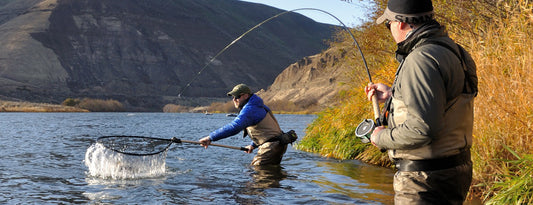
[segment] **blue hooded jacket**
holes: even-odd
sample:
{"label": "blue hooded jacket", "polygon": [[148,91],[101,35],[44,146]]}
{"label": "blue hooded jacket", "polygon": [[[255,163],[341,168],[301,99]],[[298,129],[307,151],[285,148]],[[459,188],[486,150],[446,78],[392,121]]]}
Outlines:
{"label": "blue hooded jacket", "polygon": [[[258,95],[252,94],[247,102],[239,113],[237,117],[231,122],[216,130],[210,133],[210,140],[215,141],[229,137],[237,134],[243,130],[247,127],[255,125],[262,121],[270,110],[266,105],[264,105],[263,101]],[[252,146],[256,147],[256,146],[252,141]]]}

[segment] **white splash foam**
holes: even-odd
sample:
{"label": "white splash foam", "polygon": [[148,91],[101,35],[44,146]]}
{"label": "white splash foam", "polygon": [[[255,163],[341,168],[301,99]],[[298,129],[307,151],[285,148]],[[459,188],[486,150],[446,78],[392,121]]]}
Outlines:
{"label": "white splash foam", "polygon": [[160,154],[147,156],[135,156],[122,154],[105,148],[101,143],[95,143],[88,148],[85,157],[85,164],[88,168],[88,175],[93,177],[117,179],[126,179],[149,178],[158,177],[165,174],[166,166],[166,151]]}

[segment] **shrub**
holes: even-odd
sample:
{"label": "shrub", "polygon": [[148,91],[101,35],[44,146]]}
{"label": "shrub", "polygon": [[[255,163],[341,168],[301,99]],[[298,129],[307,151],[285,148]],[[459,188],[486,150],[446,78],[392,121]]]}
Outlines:
{"label": "shrub", "polygon": [[84,98],[78,103],[77,107],[81,108],[86,109],[93,112],[118,112],[125,111],[123,104],[115,100],[107,99],[109,100],[93,99],[88,98]]}
{"label": "shrub", "polygon": [[192,109],[190,107],[179,105],[172,104],[168,104],[163,107],[163,112],[168,113],[175,113],[188,112]]}
{"label": "shrub", "polygon": [[210,112],[214,112],[231,113],[235,113],[239,111],[234,107],[234,105],[232,101],[229,101],[224,103],[220,102],[215,102],[211,104],[207,110]]}
{"label": "shrub", "polygon": [[66,99],[62,102],[62,105],[67,106],[74,106],[78,105],[80,101],[79,100],[79,99],[68,98]]}

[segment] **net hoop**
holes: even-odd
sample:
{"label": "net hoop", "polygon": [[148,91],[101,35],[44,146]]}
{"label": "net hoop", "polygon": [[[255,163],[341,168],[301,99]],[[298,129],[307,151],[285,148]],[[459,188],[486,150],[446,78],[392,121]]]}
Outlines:
{"label": "net hoop", "polygon": [[[174,141],[172,139],[156,138],[154,137],[136,136],[114,135],[116,136],[106,136],[98,137],[96,141],[105,147],[105,148],[121,154],[136,156],[146,156],[157,155],[167,151],[168,149]],[[115,140],[127,139],[139,140],[148,142],[149,141],[162,141],[166,142],[166,146],[161,143],[163,147],[156,150],[147,151],[146,153],[142,153],[127,151],[129,147],[125,144],[114,144]]]}

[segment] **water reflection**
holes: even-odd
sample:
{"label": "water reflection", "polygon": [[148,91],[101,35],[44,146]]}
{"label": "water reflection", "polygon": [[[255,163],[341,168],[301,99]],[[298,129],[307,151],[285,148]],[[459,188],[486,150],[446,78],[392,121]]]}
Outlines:
{"label": "water reflection", "polygon": [[250,166],[253,171],[251,174],[252,178],[252,182],[247,187],[258,189],[259,188],[280,188],[280,182],[285,179],[286,179],[288,175],[281,165],[265,165],[261,166]]}
{"label": "water reflection", "polygon": [[249,165],[249,175],[251,179],[244,183],[244,186],[236,191],[233,197],[234,201],[240,204],[265,204],[268,199],[270,198],[274,204],[280,204],[274,199],[272,199],[272,195],[281,194],[286,193],[286,188],[282,187],[281,182],[287,178],[288,174],[281,165],[269,165],[255,166]]}
{"label": "water reflection", "polygon": [[394,171],[375,166],[364,164],[362,162],[353,160],[339,161],[330,160],[317,162],[316,165],[324,168],[324,176],[317,178],[316,182],[326,189],[328,193],[335,193],[349,196],[350,198],[363,199],[380,202],[386,204],[392,204],[394,193],[392,189],[392,179]]}
{"label": "water reflection", "polygon": [[305,153],[290,151],[285,162],[280,166],[249,166],[250,181],[245,182],[243,187],[237,190],[234,196],[234,200],[239,203],[250,204],[393,204],[392,177],[395,171],[375,166],[370,166],[355,160],[336,160],[323,158]]}

